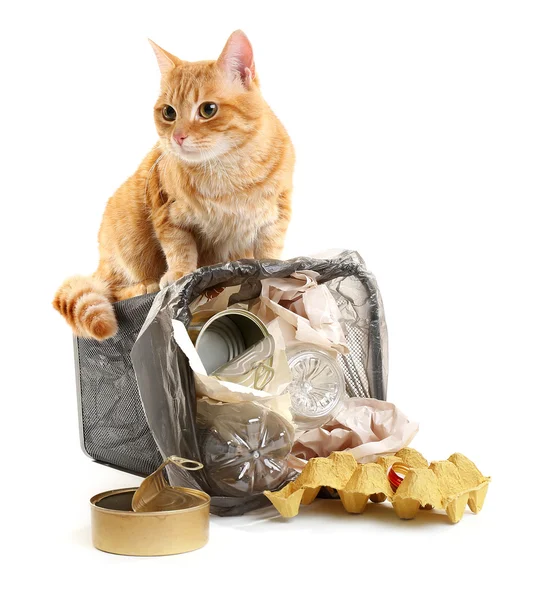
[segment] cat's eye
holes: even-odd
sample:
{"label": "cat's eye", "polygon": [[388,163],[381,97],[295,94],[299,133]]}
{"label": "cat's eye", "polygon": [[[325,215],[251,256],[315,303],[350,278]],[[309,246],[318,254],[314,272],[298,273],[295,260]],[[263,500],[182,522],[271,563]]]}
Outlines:
{"label": "cat's eye", "polygon": [[209,119],[213,117],[217,113],[218,107],[216,103],[210,102],[205,102],[199,106],[199,115],[204,119]]}
{"label": "cat's eye", "polygon": [[165,105],[162,109],[162,114],[163,118],[167,121],[173,121],[175,120],[177,115],[175,110],[172,106],[168,105]]}

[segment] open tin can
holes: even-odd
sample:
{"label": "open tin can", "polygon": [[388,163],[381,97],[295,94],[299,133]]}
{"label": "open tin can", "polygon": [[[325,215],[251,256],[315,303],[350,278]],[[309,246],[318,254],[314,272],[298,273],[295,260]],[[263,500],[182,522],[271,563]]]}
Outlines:
{"label": "open tin can", "polygon": [[271,382],[274,376],[273,361],[275,343],[266,326],[257,316],[244,309],[227,309],[211,316],[194,315],[188,331],[207,373],[221,379],[262,390]]}
{"label": "open tin can", "polygon": [[169,486],[164,477],[163,470],[169,463],[190,470],[202,468],[202,464],[177,457],[169,457],[157,470],[144,480],[139,488],[127,488],[103,492],[90,498],[93,545],[98,549],[110,553],[135,556],[153,556],[177,554],[202,548],[208,541],[210,496],[200,490]]}

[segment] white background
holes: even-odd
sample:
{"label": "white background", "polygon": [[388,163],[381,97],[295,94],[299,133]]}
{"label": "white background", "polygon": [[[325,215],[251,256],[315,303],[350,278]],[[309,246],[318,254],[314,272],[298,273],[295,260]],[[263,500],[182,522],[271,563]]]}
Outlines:
{"label": "white background", "polygon": [[[3,585],[16,586],[4,597],[210,597],[315,597],[324,593],[374,597],[461,598],[532,595],[538,529],[538,365],[539,351],[538,221],[540,138],[540,10],[536,2],[359,2],[226,1],[94,2],[31,2],[2,4],[0,19],[1,78],[2,252],[2,545],[9,554]],[[276,517],[272,509],[240,518],[212,519],[210,542],[202,551],[173,557],[140,559],[107,555],[90,546],[88,498],[96,492],[138,483],[139,479],[92,463],[79,448],[72,343],[68,327],[49,305],[56,287],[71,273],[92,273],[97,263],[97,231],[106,200],[135,167],[156,140],[152,112],[160,78],[147,36],[187,61],[217,57],[228,35],[240,27],[251,37],[265,96],[291,133],[297,152],[293,218],[285,257],[339,247],[358,249],[377,278],[384,299],[390,340],[389,399],[422,425],[413,445],[431,459],[442,459],[459,450],[494,478],[483,511],[451,527],[442,516],[425,512],[417,521],[399,522],[389,506],[371,506],[364,516],[347,516],[337,503],[318,501],[288,523]]]}

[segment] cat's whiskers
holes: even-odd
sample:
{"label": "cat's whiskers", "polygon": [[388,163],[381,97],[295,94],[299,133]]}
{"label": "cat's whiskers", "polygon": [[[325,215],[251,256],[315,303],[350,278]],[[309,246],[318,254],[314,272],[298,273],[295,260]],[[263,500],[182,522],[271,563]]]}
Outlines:
{"label": "cat's whiskers", "polygon": [[145,188],[144,199],[145,203],[147,203],[148,197],[148,184],[154,170],[160,161],[164,158],[165,154],[161,153],[157,158],[152,165],[148,171],[145,183]]}
{"label": "cat's whiskers", "polygon": [[206,158],[206,152],[203,150],[201,154],[202,154],[203,160],[202,164],[203,166],[205,179],[208,175],[207,174],[208,168],[210,168],[210,174],[211,172],[211,167],[208,163],[207,159]]}
{"label": "cat's whiskers", "polygon": [[[221,190],[219,185],[222,174],[215,163],[214,158],[209,151],[203,153],[203,166],[205,171],[204,186],[198,186],[199,192],[207,196],[206,192],[210,191],[211,195],[219,194]],[[207,173],[207,169],[210,173],[208,177]]]}
{"label": "cat's whiskers", "polygon": [[237,189],[235,179],[231,177],[229,170],[212,148],[206,148],[200,150],[202,160],[194,170],[195,173],[202,170],[202,178],[195,177],[194,182],[198,182],[197,189],[202,195],[208,198],[229,194]]}

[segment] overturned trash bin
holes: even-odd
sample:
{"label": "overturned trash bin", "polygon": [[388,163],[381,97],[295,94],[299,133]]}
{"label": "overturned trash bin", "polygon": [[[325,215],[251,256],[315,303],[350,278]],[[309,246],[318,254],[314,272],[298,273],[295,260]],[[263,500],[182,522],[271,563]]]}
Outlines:
{"label": "overturned trash bin", "polygon": [[[355,397],[368,397],[385,400],[387,371],[387,338],[382,301],[375,279],[356,252],[345,251],[329,258],[313,258],[301,257],[286,261],[244,260],[198,269],[157,294],[138,297],[114,304],[119,326],[117,336],[104,341],[75,338],[75,345],[81,440],[83,450],[96,461],[143,476],[157,469],[165,456],[177,455],[201,462],[201,431],[197,424],[197,411],[194,381],[189,362],[174,338],[173,319],[189,327],[191,320],[190,304],[200,296],[217,288],[240,286],[229,304],[252,300],[260,295],[262,279],[285,278],[299,271],[312,271],[318,275],[318,284],[326,286],[340,309],[342,325],[350,352],[337,358],[344,376],[347,395]],[[211,512],[218,514],[241,514],[268,503],[265,496],[258,492],[244,497],[212,495]],[[168,473],[172,485],[198,489],[211,494],[213,490],[203,470],[194,472]]]}

